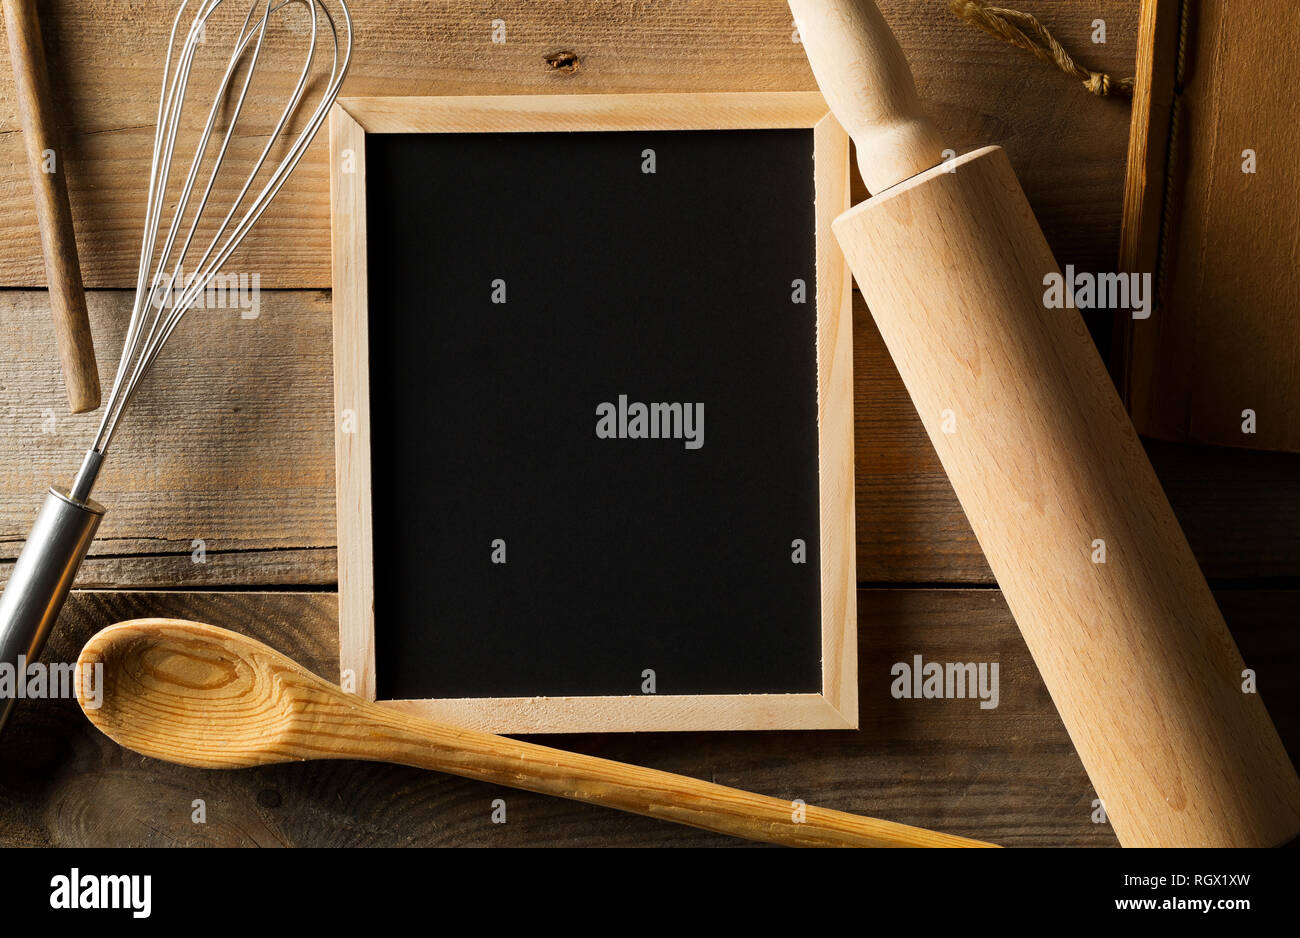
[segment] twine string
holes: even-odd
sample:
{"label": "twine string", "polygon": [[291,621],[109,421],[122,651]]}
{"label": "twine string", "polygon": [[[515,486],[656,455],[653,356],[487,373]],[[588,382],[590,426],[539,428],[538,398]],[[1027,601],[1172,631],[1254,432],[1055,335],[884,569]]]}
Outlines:
{"label": "twine string", "polygon": [[1134,78],[1114,79],[1106,73],[1093,71],[1079,64],[1058,41],[1033,15],[1003,8],[987,6],[974,0],[949,0],[949,8],[959,18],[1019,48],[1032,53],[1041,60],[1055,65],[1062,71],[1080,81],[1089,92],[1100,97],[1113,96],[1132,97]]}

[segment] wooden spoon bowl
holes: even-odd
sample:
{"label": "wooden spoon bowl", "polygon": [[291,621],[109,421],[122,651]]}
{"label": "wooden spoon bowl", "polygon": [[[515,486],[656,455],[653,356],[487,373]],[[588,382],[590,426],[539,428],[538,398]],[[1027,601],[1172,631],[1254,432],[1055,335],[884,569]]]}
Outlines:
{"label": "wooden spoon bowl", "polygon": [[[310,736],[295,732],[296,718],[312,700],[338,707],[342,692],[264,644],[206,624],[177,620],[147,619],[117,624],[101,631],[86,644],[79,657],[77,673],[88,680],[92,666],[103,665],[102,704],[97,708],[79,680],[77,697],[90,722],[116,742],[142,754],[180,764],[206,768],[238,768],[331,756],[326,750],[313,751]],[[366,702],[353,697],[358,708]]]}

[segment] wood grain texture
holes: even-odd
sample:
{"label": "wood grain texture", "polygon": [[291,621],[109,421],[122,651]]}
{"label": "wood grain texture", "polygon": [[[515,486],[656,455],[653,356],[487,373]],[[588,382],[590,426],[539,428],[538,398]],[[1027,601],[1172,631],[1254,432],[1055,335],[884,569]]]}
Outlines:
{"label": "wood grain texture", "polygon": [[[1130,127],[1119,257],[1119,271],[1156,273],[1164,203],[1178,41],[1180,29],[1182,0],[1145,0],[1141,4],[1135,81]],[[1133,320],[1128,310],[1118,313],[1114,338],[1115,373],[1122,398],[1133,407],[1131,385]],[[1146,328],[1153,336],[1163,330],[1163,317]],[[1135,422],[1140,424],[1149,419],[1134,412]]]}
{"label": "wood grain texture", "polygon": [[368,133],[501,133],[657,130],[708,130],[811,127],[827,114],[827,105],[819,92],[785,92],[644,94],[514,95],[429,97],[411,96],[385,97],[341,97],[336,104]]}
{"label": "wood grain texture", "polygon": [[[863,730],[839,732],[609,735],[550,738],[546,743],[844,810],[879,813],[896,821],[927,817],[961,834],[1004,832],[1011,842],[1111,842],[1107,828],[1089,821],[1090,790],[1016,633],[995,592],[862,593]],[[285,844],[308,845],[419,844],[730,844],[729,839],[417,770],[346,762],[210,772],[160,763],[121,749],[91,728],[72,701],[21,703],[0,746],[0,835],[6,842],[72,844]],[[335,596],[326,594],[198,594],[75,593],[47,650],[47,661],[74,660],[84,642],[107,623],[139,615],[184,615],[243,630],[294,657],[332,681],[335,677]],[[1001,660],[1002,700],[997,710],[981,711],[975,701],[905,701],[889,697],[889,664],[919,653],[936,660]],[[492,799],[506,799],[509,824],[491,824]],[[196,825],[189,820],[196,797],[207,802],[208,824]]]}
{"label": "wood grain texture", "polygon": [[[1289,3],[1245,5],[1208,2],[1197,4],[1190,23],[1187,68],[1178,102],[1179,122],[1172,153],[1163,144],[1160,127],[1168,125],[1167,94],[1175,67],[1165,12],[1144,31],[1141,58],[1155,105],[1148,116],[1149,155],[1143,160],[1137,112],[1130,154],[1125,253],[1139,263],[1163,224],[1167,229],[1161,307],[1150,319],[1126,325],[1129,403],[1139,430],[1158,437],[1258,449],[1300,450],[1300,332],[1294,320],[1300,296],[1297,261],[1300,239],[1295,203],[1300,171],[1292,155],[1300,146],[1300,108],[1289,91],[1300,60],[1294,37],[1300,29],[1300,7]],[[1135,201],[1145,170],[1147,185],[1158,180],[1156,166],[1164,159],[1173,165],[1172,197],[1163,214],[1143,210],[1151,200]],[[1243,432],[1244,410],[1256,413],[1255,433]],[[1256,172],[1242,172],[1247,149],[1256,152]]]}
{"label": "wood grain texture", "polygon": [[820,693],[556,697],[474,697],[384,700],[394,711],[491,733],[812,729],[849,728],[856,726],[856,588],[854,551],[852,290],[849,273],[831,232],[832,221],[849,206],[849,139],[817,92],[666,94],[340,99],[331,113],[331,163],[336,451],[340,598],[340,662],[353,690],[366,701],[376,701],[374,561],[371,474],[365,134],[400,133],[583,131],[812,128],[816,291],[816,339],[819,529],[822,688]]}
{"label": "wood grain texture", "polygon": [[[328,300],[313,291],[262,295],[282,311],[269,331],[187,323],[180,329],[125,423],[105,474],[118,478],[102,540],[83,569],[84,586],[331,585],[334,535]],[[402,6],[358,0],[358,60],[344,94],[794,90],[815,87],[784,4],[755,0],[716,5],[679,1],[632,6],[604,0],[555,5],[509,2],[500,7],[511,37],[504,46],[488,42],[487,14],[468,0]],[[1127,111],[1078,93],[1071,82],[931,6],[891,0],[880,5],[906,52],[937,125],[955,148],[999,140],[1011,152],[1057,255],[1088,270],[1108,265],[1116,247]],[[139,173],[150,155],[165,16],[125,0],[53,0],[42,7],[67,155],[88,283],[132,284],[144,198]],[[854,353],[858,579],[867,582],[990,582],[989,570],[860,299],[855,297]],[[54,344],[45,294],[12,291],[0,299],[8,334],[0,353],[0,580],[21,544],[44,488],[70,479],[91,430],[90,421],[55,419],[55,433],[42,432],[62,396],[47,350]],[[262,286],[329,285],[327,172],[324,140],[320,142],[231,269],[264,273]],[[42,283],[35,224],[25,197],[19,134],[0,134],[0,206],[8,222],[0,247],[0,286]],[[1109,43],[1094,49],[1099,67],[1122,71],[1133,54],[1137,16],[1135,0],[1104,0],[1085,14],[1068,0],[1042,0],[1035,9],[1067,45],[1088,43],[1094,15],[1107,18]],[[1220,551],[1229,516],[1206,517],[1202,562],[1241,568],[1257,557],[1274,569],[1300,570],[1300,547],[1292,541]],[[100,292],[89,298],[93,332],[108,368],[116,361],[130,297]],[[1268,517],[1271,501],[1244,478],[1238,510]],[[545,56],[565,47],[579,57],[577,71],[556,71]],[[191,543],[203,537],[215,562],[191,564]],[[0,68],[0,103],[12,100],[6,70]],[[0,110],[0,130],[16,127],[14,113]],[[1198,476],[1190,481],[1199,494],[1214,482]],[[854,172],[855,199],[866,191]]]}
{"label": "wood grain texture", "polygon": [[[1115,846],[1110,826],[1092,822],[1095,795],[1004,603],[996,590],[866,590],[859,593],[862,730],[829,732],[591,735],[543,738],[549,744],[807,802],[1015,846]],[[733,846],[742,842],[665,823],[418,770],[356,762],[310,763],[220,773],[169,765],[125,751],[90,727],[74,701],[20,702],[0,747],[0,841],[12,845],[470,846],[584,845]],[[111,622],[138,616],[185,616],[241,630],[291,656],[329,680],[337,680],[336,597],[332,594],[74,592],[45,654],[48,661],[74,661],[86,639]],[[1292,756],[1300,755],[1300,650],[1293,627],[1296,597],[1289,592],[1231,591],[1216,594],[1248,664],[1258,669],[1261,689]],[[890,696],[890,666],[919,654],[927,661],[999,661],[1000,706],[982,711],[974,700],[904,700]],[[491,824],[492,800],[506,799],[509,823]],[[205,800],[207,824],[192,823],[193,799]]]}
{"label": "wood grain texture", "polygon": [[[329,294],[269,291],[262,294],[260,321],[244,321],[232,310],[197,311],[178,331],[126,418],[96,494],[109,512],[79,581],[83,587],[331,586],[337,582]],[[855,293],[854,324],[856,562],[858,583],[992,583],[991,572],[865,305]],[[1210,579],[1300,576],[1300,491],[1294,483],[1300,464],[1296,454],[1236,451],[1148,441],[1145,446],[1200,563]],[[48,486],[69,483],[93,429],[93,415],[62,415],[59,367],[47,354],[50,326],[43,293],[19,291],[2,296],[8,341],[0,345],[0,581],[5,580]],[[100,348],[120,345],[131,299],[125,292],[90,291],[90,311]],[[205,540],[207,563],[193,563],[194,539]]]}
{"label": "wood grain texture", "polygon": [[[255,553],[264,553],[272,580],[286,583],[286,560],[296,554],[289,583],[321,582],[322,566],[309,552],[334,549],[329,294],[261,292],[255,319],[243,319],[243,309],[193,309],[163,353],[126,413],[95,493],[109,511],[80,582],[138,582],[183,585],[237,583],[259,564]],[[52,484],[68,485],[98,423],[98,414],[70,416],[57,412],[59,372],[48,354],[48,318],[42,294],[22,292],[3,296],[6,342],[0,348],[0,490],[3,501],[0,554],[7,562],[17,555],[45,490]],[[131,297],[125,292],[92,292],[88,298],[99,347],[121,348]],[[235,551],[254,551],[251,568],[231,555]],[[204,563],[195,563],[196,541],[203,541]]]}
{"label": "wood grain texture", "polygon": [[[1000,597],[990,590],[860,591],[862,732],[560,737],[561,745],[816,803],[1011,844],[1116,844],[1109,827],[1089,821],[1095,797]],[[87,561],[82,584],[207,587],[332,585],[335,572],[328,295],[274,294],[287,311],[274,338],[243,330],[183,328],[151,384],[151,419],[108,460],[123,479],[107,523],[121,522],[109,551]],[[71,701],[21,706],[0,748],[0,838],[7,844],[469,845],[614,844],[734,845],[715,835],[414,770],[355,763],[271,767],[232,774],[179,769],[129,754],[92,732]],[[357,0],[359,57],[347,94],[811,90],[814,84],[781,2],[504,3],[512,40],[503,48],[484,40],[489,12],[469,1],[396,5]],[[940,5],[887,0],[879,5],[900,39],[942,134],[958,151],[993,141],[1006,146],[1056,256],[1082,270],[1107,269],[1117,250],[1128,109],[1081,93],[1068,78],[948,16]],[[102,285],[132,282],[157,89],[165,12],[128,0],[50,0],[42,10],[88,282]],[[855,298],[854,343],[858,576],[865,583],[989,583],[992,576],[864,305]],[[1202,567],[1213,578],[1300,577],[1300,457],[1147,441],[1146,447]],[[0,345],[0,580],[4,579],[46,485],[70,479],[89,428],[59,416],[55,435],[40,430],[63,402],[45,294],[18,291],[0,298],[6,337]],[[69,661],[90,634],[112,621],[147,614],[189,616],[216,622],[265,621],[257,636],[334,679],[337,627],[333,594],[100,593],[74,595],[48,654]],[[1300,755],[1300,657],[1294,640],[1295,594],[1230,590],[1216,597],[1293,758]],[[269,272],[264,286],[329,285],[324,142],[309,159],[241,268]],[[7,230],[0,242],[0,286],[44,283],[8,68],[0,70],[0,204]],[[907,660],[918,650],[939,660],[1002,660],[1003,702],[990,716],[955,701],[895,701],[879,693],[880,663]],[[1138,0],[1036,0],[1030,8],[1065,44],[1112,73],[1129,73],[1136,46]],[[115,361],[129,296],[100,292],[89,299],[92,324],[107,366]],[[190,562],[192,531],[220,528],[204,566]],[[508,799],[510,824],[490,824],[491,798]],[[577,71],[554,70],[545,56],[572,49]],[[1106,18],[1109,44],[1090,45],[1091,20]],[[197,796],[207,802],[208,824],[189,821]]]}
{"label": "wood grain texture", "polygon": [[921,106],[909,65],[898,42],[873,0],[788,0],[800,37],[819,85],[835,115],[855,143],[858,170],[868,190],[873,194],[940,163],[946,149],[936,128]]}
{"label": "wood grain texture", "polygon": [[[394,4],[360,0],[352,5],[358,49],[343,94],[356,96],[602,92],[814,91],[815,86],[786,5],[778,0],[741,0],[709,4],[683,0],[648,4],[595,0],[556,4],[508,0],[488,10],[470,0]],[[1112,263],[1118,231],[1128,111],[1122,103],[1092,100],[1068,80],[953,18],[941,5],[892,0],[880,4],[913,67],[921,95],[947,143],[959,151],[993,141],[1009,148],[1055,250],[1064,259],[1094,270]],[[133,286],[145,197],[140,175],[148,167],[170,6],[118,0],[52,0],[41,7],[47,43],[60,80],[55,90],[87,287]],[[232,269],[261,272],[264,287],[326,287],[330,284],[327,145],[318,141],[253,236],[231,260]],[[1041,0],[1034,9],[1068,47],[1086,46],[1097,68],[1127,72],[1136,47],[1136,0],[1100,0],[1084,11],[1070,0]],[[44,282],[34,214],[24,190],[20,135],[0,133],[0,207],[11,234],[0,246],[0,286],[34,286]],[[1090,23],[1099,15],[1108,21],[1108,44],[1092,47]],[[546,61],[557,50],[575,53],[577,69],[557,70]],[[498,17],[507,23],[507,43],[492,44],[490,23]],[[8,69],[0,69],[0,103],[13,101]],[[0,109],[0,130],[16,126],[12,110]],[[210,80],[209,67],[198,61],[194,81]],[[278,80],[292,80],[284,64]]]}
{"label": "wood grain texture", "polygon": [[144,618],[118,623],[92,636],[77,659],[79,702],[91,723],[119,744],[141,754],[182,765],[210,769],[238,769],[304,761],[352,759],[405,765],[619,810],[759,842],[801,847],[987,847],[991,844],[748,792],[685,776],[486,733],[408,715],[344,692],[269,646],[231,630],[204,623],[167,618]]}
{"label": "wood grain texture", "polygon": [[850,210],[833,224],[842,248],[1074,742],[1125,846],[1276,846],[1300,835],[1300,781],[1259,698],[1242,689],[1244,664],[1079,315],[1043,306],[1044,274],[1059,271],[1003,151],[991,146],[910,179]]}
{"label": "wood grain texture", "polygon": [[365,129],[337,102],[330,113],[333,286],[331,295],[334,393],[333,400],[336,525],[339,563],[341,671],[348,677],[347,687],[366,700],[376,699],[372,489],[369,372],[369,293],[367,240]]}
{"label": "wood grain texture", "polygon": [[101,401],[98,373],[90,329],[67,188],[63,152],[58,140],[55,110],[35,0],[5,0],[2,4],[13,78],[32,191],[32,205],[37,218],[50,304],[70,410],[76,414],[96,409]]}
{"label": "wood grain texture", "polygon": [[854,470],[853,290],[851,274],[830,228],[836,216],[850,205],[850,138],[833,115],[826,113],[814,123],[814,205],[816,285],[816,331],[820,588],[822,671],[822,699],[841,719],[823,722],[818,725],[857,728],[858,710],[855,501]]}

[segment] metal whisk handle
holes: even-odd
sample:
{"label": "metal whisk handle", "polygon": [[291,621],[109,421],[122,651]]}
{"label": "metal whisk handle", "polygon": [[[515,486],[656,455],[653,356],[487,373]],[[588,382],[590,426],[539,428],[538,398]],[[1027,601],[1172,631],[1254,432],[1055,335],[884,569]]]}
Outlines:
{"label": "metal whisk handle", "polygon": [[[75,500],[68,494],[51,488],[0,597],[0,665],[12,668],[11,676],[16,678],[19,670],[38,657],[49,633],[56,620],[104,514],[104,508],[91,499]],[[0,699],[0,731],[4,728],[16,698],[12,693]],[[23,683],[15,679],[7,683],[15,689]]]}

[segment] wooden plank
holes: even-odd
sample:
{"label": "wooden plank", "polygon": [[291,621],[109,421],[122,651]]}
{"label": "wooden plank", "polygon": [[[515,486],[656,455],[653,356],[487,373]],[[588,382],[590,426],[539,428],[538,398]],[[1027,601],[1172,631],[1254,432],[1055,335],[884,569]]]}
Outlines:
{"label": "wooden plank", "polygon": [[374,632],[374,582],[369,370],[369,291],[367,243],[365,129],[337,103],[330,113],[330,127],[333,275],[332,300],[332,332],[334,391],[335,492],[337,541],[344,546],[337,575],[340,588],[343,667],[355,683],[350,688],[367,701],[376,699]]}
{"label": "wooden plank", "polygon": [[[142,539],[131,545],[139,553],[98,555],[86,559],[80,571],[77,583],[84,589],[153,588],[196,590],[247,586],[273,588],[327,586],[332,589],[337,585],[337,550],[333,548],[208,549],[203,563],[195,562],[194,551],[182,543],[175,553],[158,553],[157,543]],[[0,583],[7,579],[9,563],[0,563]],[[124,543],[120,540],[112,545],[114,549],[123,549]]]}
{"label": "wooden plank", "polygon": [[[109,510],[83,576],[82,583],[235,584],[250,576],[258,583],[333,583],[336,576],[319,554],[334,548],[329,296],[320,292],[286,293],[263,291],[253,320],[243,318],[243,310],[215,308],[193,310],[131,403],[94,494]],[[64,415],[43,292],[14,292],[3,297],[7,339],[0,352],[4,388],[0,406],[0,555],[6,562],[17,555],[46,487],[69,484],[101,415]],[[126,292],[90,292],[88,300],[97,348],[121,349],[131,300]],[[143,566],[134,559],[143,554],[155,559]],[[234,551],[254,551],[246,559],[233,557]]]}
{"label": "wooden plank", "polygon": [[1295,533],[1300,527],[1300,454],[1292,453],[1234,450],[1218,447],[1144,440],[1144,445],[1203,570],[1212,581],[1271,578],[1295,578],[1300,575],[1300,542]]}
{"label": "wooden plank", "polygon": [[468,95],[428,97],[342,97],[337,105],[368,133],[506,133],[595,131],[695,130],[808,128],[827,115],[830,109],[818,91],[806,92],[774,92],[663,94]]}
{"label": "wooden plank", "polygon": [[816,248],[818,463],[820,527],[819,539],[822,627],[822,695],[829,707],[842,717],[839,726],[858,727],[857,686],[856,532],[853,527],[857,515],[854,500],[855,389],[853,379],[852,276],[830,228],[835,218],[850,207],[849,177],[850,139],[833,114],[828,113],[814,124],[814,175]]}
{"label": "wooden plank", "polygon": [[[1297,261],[1300,251],[1300,219],[1294,209],[1300,169],[1292,155],[1300,148],[1300,107],[1293,94],[1271,90],[1288,88],[1300,66],[1300,6],[1287,4],[1277,10],[1251,5],[1252,16],[1243,16],[1235,3],[1202,4],[1196,31],[1199,62],[1188,80],[1186,112],[1193,123],[1203,114],[1201,127],[1188,130],[1187,185],[1183,192],[1169,306],[1194,336],[1195,355],[1176,364],[1195,374],[1186,440],[1217,444],[1300,452],[1300,328],[1296,320],[1300,289]],[[1241,432],[1246,407],[1258,417],[1255,433]],[[1257,172],[1242,172],[1247,147],[1257,156]]]}
{"label": "wooden plank", "polygon": [[[1161,233],[1160,219],[1165,200],[1166,170],[1169,153],[1169,132],[1173,109],[1175,66],[1180,31],[1182,0],[1142,0],[1140,11],[1136,73],[1130,124],[1118,269],[1125,272],[1149,272],[1156,276]],[[1114,371],[1122,399],[1129,405],[1138,426],[1151,426],[1150,416],[1142,412],[1148,402],[1132,400],[1133,334],[1134,321],[1128,309],[1117,313],[1113,338]],[[1165,324],[1156,309],[1157,321],[1146,330],[1143,340],[1150,343]]]}
{"label": "wooden plank", "polygon": [[[600,0],[551,5],[505,0],[488,11],[472,0],[449,0],[414,16],[401,5],[361,0],[353,3],[357,48],[345,95],[558,93],[573,92],[815,90],[786,4],[764,0],[703,4],[683,0],[642,5]],[[940,5],[888,0],[880,4],[912,62],[920,90],[950,145],[959,151],[994,142],[1006,146],[1059,259],[1093,271],[1112,264],[1118,237],[1128,111],[1122,102],[1093,99],[1064,76],[954,18]],[[134,283],[144,204],[142,178],[149,161],[170,12],[122,0],[52,0],[42,12],[86,285],[124,288]],[[231,269],[258,272],[265,287],[325,287],[330,284],[326,144],[321,138],[247,244],[231,260]],[[27,186],[9,68],[0,69],[0,143],[0,211],[6,219],[7,236],[0,245],[0,286],[32,286],[45,282]],[[1136,0],[1099,0],[1084,11],[1068,0],[1040,0],[1034,10],[1069,48],[1082,49],[1093,66],[1127,74],[1136,49]],[[270,108],[274,90],[293,80],[289,56],[268,70],[268,88],[255,90],[253,103]],[[1107,20],[1107,44],[1091,44],[1092,20]],[[491,43],[491,20],[500,18],[508,26],[505,44]],[[210,84],[214,67],[199,60],[194,85]],[[547,58],[560,51],[573,53],[571,65],[555,68]],[[250,151],[258,142],[250,137],[234,144]]]}
{"label": "wooden plank", "polygon": [[[1094,794],[998,591],[976,590],[863,590],[858,594],[861,730],[750,733],[620,734],[545,737],[543,742],[789,798],[1016,846],[1050,845],[1113,846],[1110,828],[1092,821]],[[350,762],[302,764],[222,773],[171,766],[122,750],[92,729],[72,701],[21,702],[2,742],[9,757],[0,761],[0,843],[152,846],[187,844],[335,846],[388,845],[732,845],[734,841],[671,825],[410,769]],[[329,679],[337,678],[337,604],[333,593],[75,592],[46,651],[46,661],[72,661],[90,635],[114,621],[150,615],[193,618],[240,630],[278,648]],[[1216,595],[1293,758],[1300,754],[1300,638],[1294,628],[1295,592],[1227,591]],[[920,654],[926,662],[999,662],[999,704],[982,710],[973,699],[907,700],[891,696],[891,666]],[[491,824],[492,800],[506,799],[508,824]],[[206,802],[207,824],[191,822],[194,798]]]}
{"label": "wooden plank", "polygon": [[[258,321],[246,321],[230,310],[197,311],[178,331],[126,417],[96,494],[109,512],[79,582],[85,586],[204,588],[220,586],[330,586],[336,582],[330,302],[327,293],[263,292]],[[856,551],[858,583],[991,583],[991,573],[861,298],[855,297],[854,334]],[[1203,568],[1210,578],[1300,577],[1300,487],[1300,456],[1147,442],[1149,454]],[[5,580],[47,487],[71,481],[97,415],[66,416],[44,293],[15,291],[3,297],[7,339],[0,349],[0,580]],[[120,347],[129,301],[127,293],[93,291],[87,296],[99,348]],[[204,540],[208,563],[193,564],[194,540]]]}
{"label": "wooden plank", "polygon": [[[1141,247],[1161,237],[1160,306],[1151,319],[1127,324],[1129,400],[1138,430],[1151,436],[1248,448],[1300,451],[1300,400],[1295,390],[1300,367],[1300,334],[1293,315],[1300,298],[1300,279],[1295,273],[1300,227],[1292,207],[1300,173],[1290,155],[1300,143],[1300,113],[1291,94],[1269,92],[1287,87],[1300,61],[1293,39],[1300,26],[1300,7],[1209,3],[1191,5],[1186,72],[1175,106],[1177,118],[1171,149],[1158,149],[1146,163],[1166,158],[1173,183],[1163,213],[1128,211],[1126,240]],[[1155,85],[1173,86],[1176,56],[1159,47],[1171,43],[1167,28],[1158,24],[1150,42],[1156,45]],[[1129,169],[1131,190],[1140,182],[1136,136]],[[1151,137],[1158,142],[1161,113],[1153,108]],[[1254,431],[1243,432],[1247,409],[1255,414]],[[1247,151],[1255,155],[1255,169],[1246,172]]]}
{"label": "wooden plank", "polygon": [[1159,226],[1168,149],[1168,135],[1174,91],[1174,73],[1179,33],[1181,0],[1144,0],[1141,5],[1135,82],[1126,171],[1120,253],[1120,269],[1124,271],[1154,271],[1158,246]]}
{"label": "wooden plank", "polygon": [[[1091,789],[996,591],[864,591],[860,596],[862,730],[757,733],[617,734],[545,738],[545,742],[789,798],[1007,843],[1113,843],[1109,830],[1088,820]],[[22,758],[5,759],[0,794],[0,839],[7,843],[78,845],[262,844],[325,845],[730,844],[729,840],[670,825],[409,769],[347,762],[283,766],[228,773],[198,771],[148,760],[119,748],[91,728],[72,701],[25,702],[18,707],[3,742]],[[73,596],[44,658],[72,661],[88,636],[113,621],[149,615],[194,618],[237,629],[269,643],[327,677],[336,679],[336,603],[333,594],[216,594],[81,592]],[[929,660],[1000,661],[1000,706],[982,711],[974,700],[896,700],[889,695],[890,664],[917,654]],[[491,801],[501,796],[508,805],[508,824],[491,824]],[[206,803],[207,824],[191,823],[195,798]]]}

